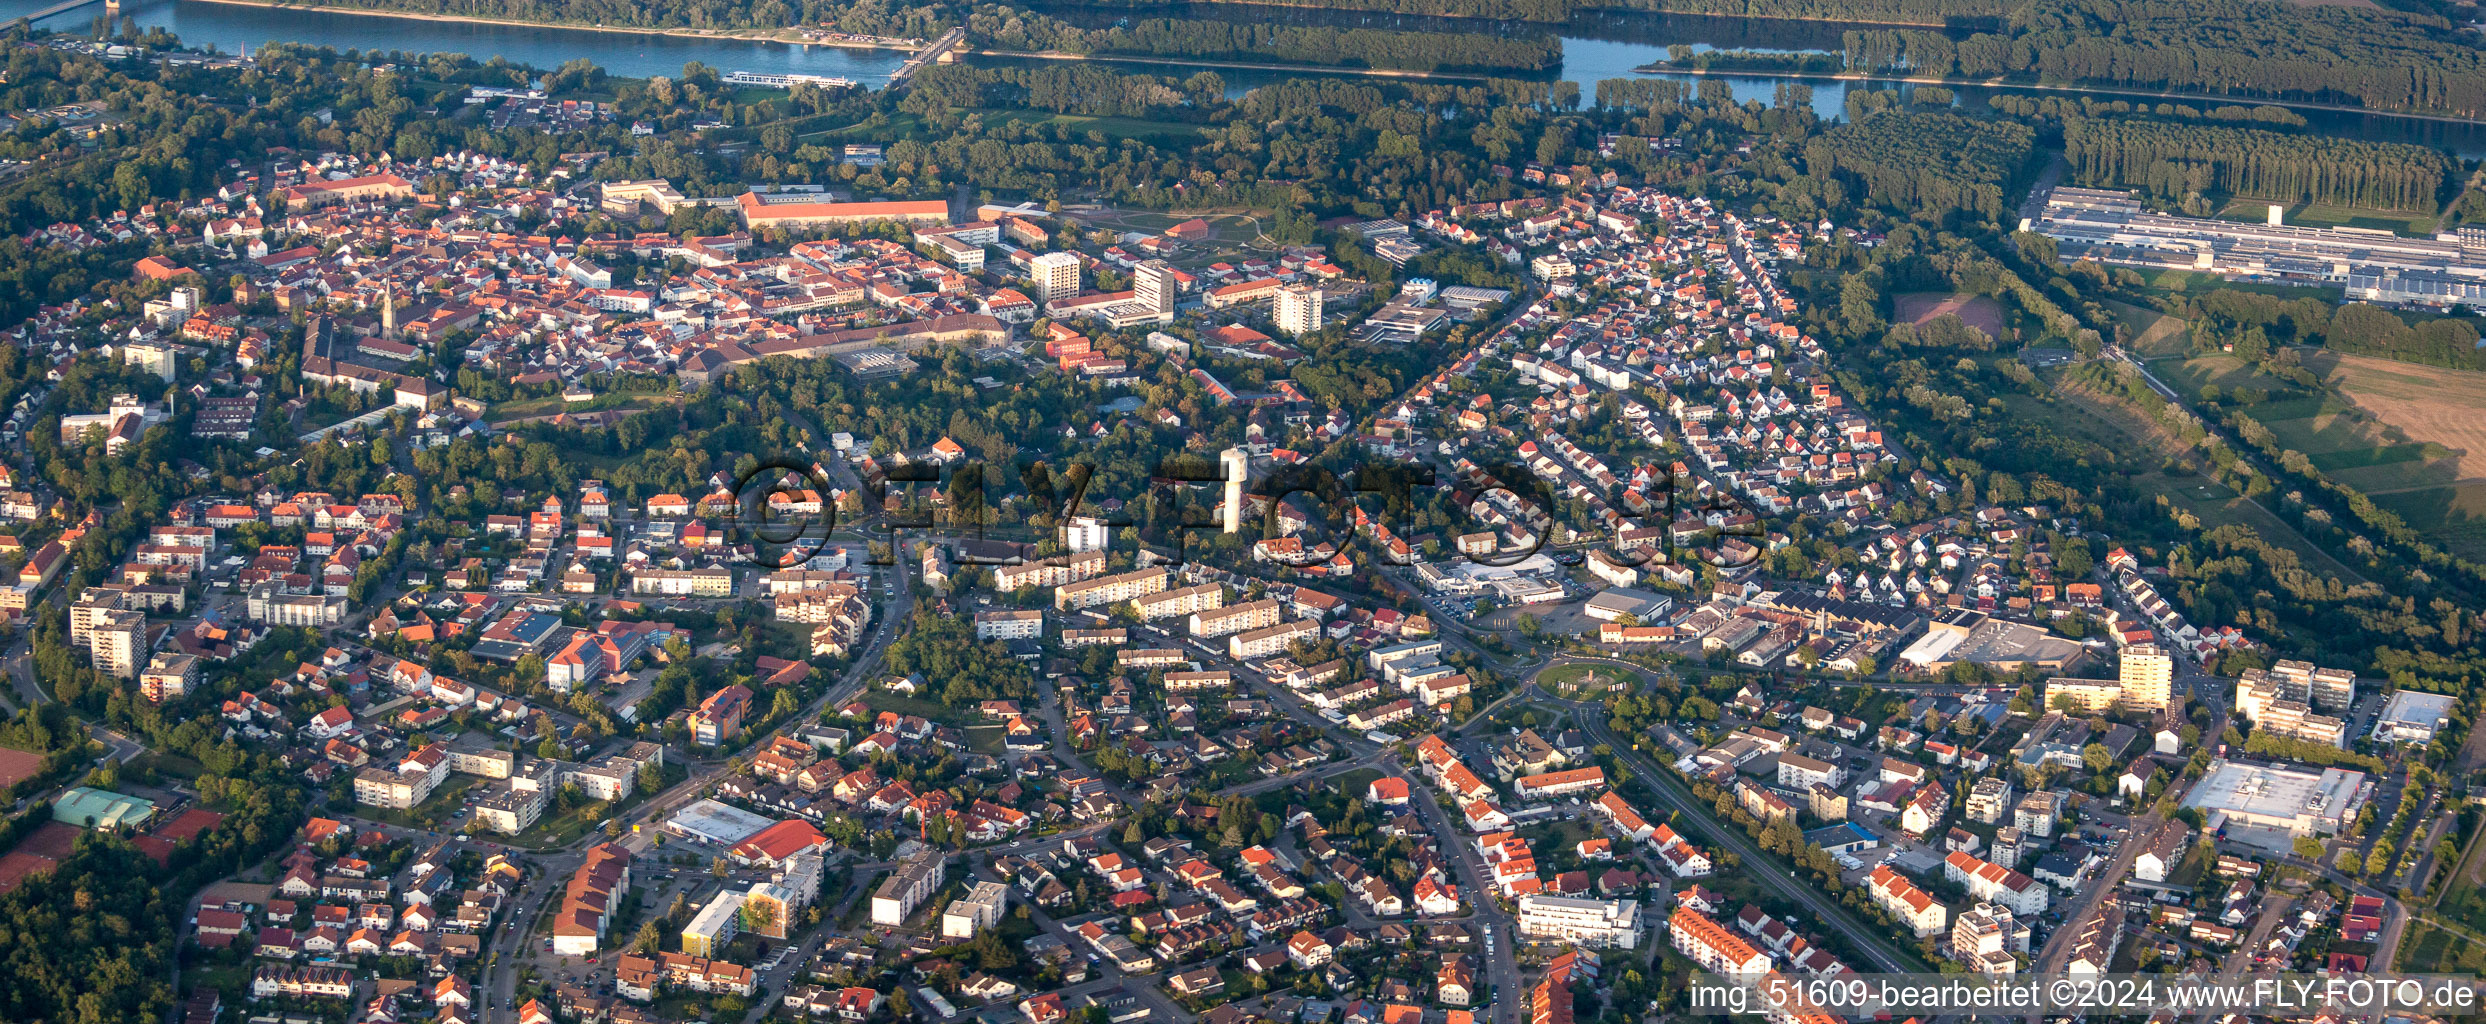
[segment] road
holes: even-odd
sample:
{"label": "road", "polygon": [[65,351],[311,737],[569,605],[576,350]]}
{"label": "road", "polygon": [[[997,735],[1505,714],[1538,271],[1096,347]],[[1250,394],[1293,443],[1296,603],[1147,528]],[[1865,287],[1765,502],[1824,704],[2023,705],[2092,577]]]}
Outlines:
{"label": "road", "polygon": [[1412,776],[1393,758],[1387,773],[1407,780],[1419,814],[1437,839],[1454,852],[1452,859],[1463,895],[1474,910],[1472,916],[1493,939],[1495,949],[1502,954],[1484,958],[1482,974],[1495,994],[1489,1010],[1494,1024],[1514,1024],[1524,1018],[1525,989],[1515,956],[1507,955],[1515,935],[1513,917],[1502,909],[1475,843],[1461,841],[1464,831],[1433,798],[1429,782]]}
{"label": "road", "polygon": [[[30,640],[20,638],[5,659],[16,701],[20,707],[32,708],[48,702],[50,698],[39,686],[32,665]],[[81,722],[90,737],[109,748],[103,760],[119,763],[128,761],[145,752],[144,743],[98,724]]]}
{"label": "road", "polygon": [[2108,868],[2086,888],[2076,908],[2067,909],[2062,919],[2065,924],[2053,932],[2035,959],[2037,973],[2044,974],[2060,973],[2070,956],[2075,939],[2075,925],[2098,911],[2100,904],[2120,886],[2139,854],[2146,849],[2165,822],[2165,816],[2154,805],[2148,814],[2134,821],[2117,846],[2114,857]]}

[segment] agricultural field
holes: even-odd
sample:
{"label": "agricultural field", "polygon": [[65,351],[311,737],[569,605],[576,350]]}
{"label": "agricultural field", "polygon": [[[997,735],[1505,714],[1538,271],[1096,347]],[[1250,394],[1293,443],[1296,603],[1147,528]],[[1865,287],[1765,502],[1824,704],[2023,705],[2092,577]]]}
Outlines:
{"label": "agricultural field", "polygon": [[2186,322],[2181,319],[2138,306],[2111,301],[2106,304],[2115,314],[2119,323],[2125,328],[2124,348],[2139,358],[2149,359],[2186,354],[2189,350]]}
{"label": "agricultural field", "polygon": [[[2305,361],[2330,388],[2326,394],[2285,399],[2250,408],[2249,413],[2275,433],[2284,447],[2306,454],[2314,466],[2340,483],[2357,488],[2447,548],[2470,557],[2486,557],[2486,423],[2476,412],[2486,401],[2486,373],[2423,366],[2366,356],[2314,351]],[[2274,388],[2280,384],[2230,356],[2209,355],[2155,362],[2151,368],[2176,388],[2197,390],[2204,384]]]}

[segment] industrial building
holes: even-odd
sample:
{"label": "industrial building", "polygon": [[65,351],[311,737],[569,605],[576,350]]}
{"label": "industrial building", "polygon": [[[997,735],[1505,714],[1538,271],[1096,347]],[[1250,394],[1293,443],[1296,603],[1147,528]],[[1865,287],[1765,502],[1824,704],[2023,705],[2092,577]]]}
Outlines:
{"label": "industrial building", "polygon": [[2466,228],[2428,238],[2405,238],[2387,231],[2344,227],[2314,228],[2285,225],[2275,205],[2267,222],[2251,223],[2152,213],[2129,192],[2056,186],[2047,194],[2042,212],[2022,225],[2058,241],[2064,258],[2148,268],[2196,270],[2235,277],[2341,286],[2356,300],[2438,306],[2486,304],[2486,230]]}

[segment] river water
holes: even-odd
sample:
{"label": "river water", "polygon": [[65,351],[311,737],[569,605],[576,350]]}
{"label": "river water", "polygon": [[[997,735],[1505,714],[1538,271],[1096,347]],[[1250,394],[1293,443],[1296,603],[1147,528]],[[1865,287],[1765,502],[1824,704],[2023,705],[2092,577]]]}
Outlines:
{"label": "river water", "polygon": [[[677,74],[686,62],[699,61],[718,69],[839,76],[876,86],[906,58],[901,52],[530,26],[491,25],[293,9],[286,10],[189,0],[125,0],[124,12],[146,27],[163,26],[189,44],[232,52],[282,40],[340,49],[463,53],[483,60],[494,56],[545,69],[585,56],[617,76],[634,77]],[[1558,34],[1564,59],[1556,76],[1578,83],[1586,101],[1600,79],[1641,77],[1635,69],[1665,58],[1671,45],[1689,45],[1696,53],[1717,48],[1836,53],[1847,25],[1698,16],[1610,13],[1591,15],[1557,26],[1306,9],[1197,4],[1175,9],[1152,8],[1149,14],[1433,31]],[[2315,131],[2376,141],[2414,143],[2486,160],[2486,125],[2444,123],[2340,112],[2301,111]],[[1738,100],[1770,101],[1782,79],[1764,76],[1720,75]],[[1219,69],[1233,93],[1307,72]],[[1842,112],[1848,84],[1810,81],[1816,109],[1827,118]],[[1043,5],[1047,13],[1092,26],[1113,23],[1123,12]],[[1956,87],[1959,104],[1980,110],[1996,92],[2059,95],[2011,88]],[[82,32],[102,6],[93,5],[51,19],[43,27]],[[0,0],[0,22],[44,7],[49,0]],[[1180,75],[1181,69],[1135,63],[1137,69]]]}

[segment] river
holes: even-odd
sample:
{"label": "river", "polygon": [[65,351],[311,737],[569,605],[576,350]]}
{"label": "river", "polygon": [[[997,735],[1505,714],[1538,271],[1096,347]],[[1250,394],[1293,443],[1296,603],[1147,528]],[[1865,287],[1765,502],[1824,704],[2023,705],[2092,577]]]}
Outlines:
{"label": "river", "polygon": [[[147,27],[162,26],[189,44],[232,52],[280,40],[347,49],[463,53],[483,60],[495,56],[547,70],[577,57],[590,58],[616,76],[635,77],[676,74],[686,62],[699,61],[718,69],[839,76],[876,86],[907,57],[901,52],[531,26],[496,25],[176,0],[127,0],[123,12]],[[1706,16],[1600,13],[1557,26],[1312,9],[1196,4],[1151,12],[1185,17],[1364,26],[1407,30],[1497,33],[1556,33],[1562,42],[1563,62],[1556,76],[1579,84],[1584,100],[1591,98],[1600,79],[1642,77],[1635,69],[1666,58],[1669,46],[1836,53],[1847,25]],[[2406,142],[2447,150],[2467,159],[2486,159],[2486,125],[2431,122],[2379,115],[2301,110],[2313,131],[2380,142]],[[1783,79],[1757,75],[1719,75],[1737,99],[1769,102]],[[1810,82],[1817,111],[1827,118],[1841,114],[1849,85],[1843,82]],[[1283,77],[1322,73],[1220,69],[1235,94]],[[1122,11],[1040,5],[1046,12],[1087,25],[1110,24]],[[2017,88],[1954,87],[1958,104],[1980,110],[1996,92],[2062,96]],[[80,32],[102,9],[98,4],[55,17],[44,27]],[[40,9],[48,0],[0,0],[0,21]],[[1132,65],[1140,70],[1171,74],[1162,65]]]}

